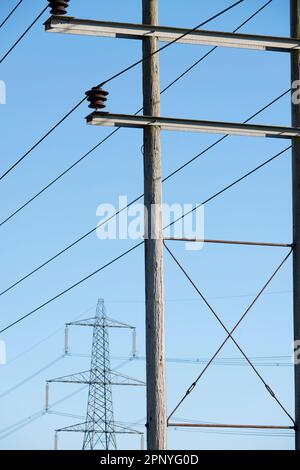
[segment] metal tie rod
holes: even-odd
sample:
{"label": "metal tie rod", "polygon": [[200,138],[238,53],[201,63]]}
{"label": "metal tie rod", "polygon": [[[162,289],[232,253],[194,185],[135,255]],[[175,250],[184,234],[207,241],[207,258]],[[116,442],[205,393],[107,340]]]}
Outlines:
{"label": "metal tie rod", "polygon": [[293,128],[289,127],[261,125],[211,121],[155,116],[131,115],[106,113],[95,111],[90,114],[86,119],[88,124],[92,125],[118,127],[141,128],[148,126],[159,126],[161,130],[178,131],[185,131],[217,134],[246,136],[257,137],[266,137],[292,139],[296,137],[300,137],[300,128]]}
{"label": "metal tie rod", "polygon": [[166,241],[172,241],[193,242],[197,242],[215,244],[219,244],[240,245],[251,246],[274,247],[278,247],[291,248],[292,244],[277,243],[265,242],[240,241],[232,240],[226,240],[206,239],[188,238],[168,237],[163,239]]}
{"label": "metal tie rod", "polygon": [[245,429],[260,429],[283,430],[295,430],[294,426],[287,426],[265,425],[251,425],[229,424],[222,424],[200,423],[168,423],[168,427],[176,427],[199,428],[222,428]]}
{"label": "metal tie rod", "polygon": [[79,19],[72,17],[51,16],[45,23],[45,32],[72,34],[89,36],[119,38],[141,40],[146,37],[154,37],[163,42],[170,42],[176,40],[180,43],[202,45],[271,51],[285,52],[300,49],[300,39],[294,38],[244,34],[217,31],[199,30],[194,31],[186,35],[190,29],[164,26],[114,22],[85,19]]}

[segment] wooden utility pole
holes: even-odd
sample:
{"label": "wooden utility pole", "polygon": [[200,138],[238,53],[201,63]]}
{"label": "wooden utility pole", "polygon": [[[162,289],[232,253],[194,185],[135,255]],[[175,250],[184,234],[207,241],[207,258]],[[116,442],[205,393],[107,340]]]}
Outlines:
{"label": "wooden utility pole", "polygon": [[[160,130],[212,132],[228,135],[240,135],[285,138],[292,139],[293,155],[293,235],[294,255],[293,259],[294,307],[294,336],[296,341],[300,341],[300,104],[292,103],[292,115],[293,127],[271,126],[185,119],[160,116],[160,90],[158,44],[159,40],[169,43],[177,42],[211,46],[233,47],[266,51],[291,52],[291,70],[292,82],[300,80],[300,0],[291,0],[291,38],[221,32],[158,25],[158,0],[142,0],[143,10],[143,20],[141,25],[94,20],[90,20],[52,15],[45,24],[46,31],[98,37],[112,37],[139,40],[143,42],[143,74],[144,116],[104,113],[99,111],[104,92],[95,87],[88,94],[93,109],[97,109],[86,118],[90,125],[110,125],[116,127],[144,128],[144,197],[146,210],[145,225],[145,273],[146,295],[146,346],[147,388],[147,440],[149,450],[166,450],[167,442],[166,386],[164,330],[162,214],[161,216],[162,196]],[[295,398],[296,448],[300,451],[300,364],[295,364]],[[138,61],[106,80],[103,84],[108,83],[142,62]],[[276,426],[277,429],[291,429],[287,426]],[[187,427],[193,424],[179,424],[177,426]],[[233,241],[229,243],[240,244],[246,243]],[[214,240],[215,244],[226,242]],[[227,9],[212,18],[224,13]],[[269,426],[259,426],[267,429]]]}
{"label": "wooden utility pole", "polygon": [[[300,341],[300,138],[294,138],[292,141],[292,163],[293,205],[293,241],[294,245],[293,262],[293,299],[294,305],[293,309],[294,315],[294,341]],[[295,439],[296,450],[300,450],[300,364],[295,364],[294,368],[295,374],[295,422],[296,426]],[[300,38],[300,0],[291,0],[291,37]],[[300,72],[300,52],[297,50],[291,52],[291,78],[293,87],[293,82],[298,81],[297,85],[299,88]],[[292,105],[292,127],[300,127],[300,104],[296,104],[293,100]]]}
{"label": "wooden utility pole", "polygon": [[[145,277],[146,299],[146,358],[147,380],[147,449],[152,450],[163,450],[167,448],[166,380],[165,357],[164,308],[162,216],[161,212],[162,198],[161,154],[160,131],[159,126],[152,125],[144,127],[144,187],[145,219]],[[158,54],[151,55],[159,48],[158,39],[153,37],[144,37],[143,42],[143,99],[144,115],[155,116],[160,116],[160,91],[159,58]],[[143,24],[158,25],[158,0],[142,0],[143,6]]]}

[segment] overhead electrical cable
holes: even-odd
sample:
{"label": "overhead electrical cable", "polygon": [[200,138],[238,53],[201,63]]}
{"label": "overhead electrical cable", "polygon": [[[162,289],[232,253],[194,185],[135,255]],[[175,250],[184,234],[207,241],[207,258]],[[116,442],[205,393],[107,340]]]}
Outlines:
{"label": "overhead electrical cable", "polygon": [[[238,5],[244,2],[246,0],[239,0],[230,6],[224,9],[185,33],[177,38],[158,49],[148,56],[145,57],[127,67],[98,85],[99,87],[103,85],[102,84],[110,82],[121,75],[147,60],[154,55],[165,49],[169,47],[176,42],[186,36],[213,20],[221,16]],[[87,96],[84,96],[78,103],[74,105],[70,111],[68,112],[54,125],[26,152],[13,164],[0,176],[0,181],[2,180],[17,166],[54,131],[58,127],[84,102],[87,100]],[[0,64],[11,51],[24,36],[38,20],[46,10],[48,8],[48,4],[40,14],[18,40],[13,46],[5,55],[0,61]]]}
{"label": "overhead electrical cable", "polygon": [[[38,15],[25,31],[22,34],[17,40],[9,49],[0,60],[0,64],[4,61],[15,48],[25,36],[32,28],[37,22],[48,8],[48,4]],[[12,167],[13,168],[15,165]]]}
{"label": "overhead electrical cable", "polygon": [[[44,307],[86,281],[100,272],[110,266],[138,248],[139,247],[144,244],[144,240],[135,245],[131,248],[123,252],[118,256],[102,266],[90,274],[86,276],[74,284],[70,286],[53,297],[36,308],[27,313],[28,314],[23,315],[16,320],[0,330],[0,334],[6,331],[24,320],[40,310]],[[221,190],[216,193],[201,204],[197,206],[194,210],[200,206],[205,204],[211,201],[218,196],[223,193],[230,188],[237,184],[248,176],[261,168],[289,149],[287,148],[274,156],[246,174]],[[172,222],[167,226],[163,228],[167,228],[171,226],[175,223],[187,216],[191,211],[184,214],[178,219],[174,222]]]}
{"label": "overhead electrical cable", "polygon": [[[98,228],[105,225],[110,221],[116,217],[122,212],[131,206],[142,198],[143,194],[131,201],[131,202],[96,226],[70,244],[40,265],[22,277],[6,288],[0,292],[0,296],[5,294],[43,268],[73,247],[93,233],[95,233]],[[198,209],[202,205],[204,205],[245,179],[259,170],[279,157],[289,150],[292,146],[289,146],[276,154],[264,162],[242,176],[233,182],[226,186],[216,193],[214,194],[190,211],[189,212],[193,212]],[[165,178],[164,177],[163,182],[167,181],[172,176],[179,172],[176,170],[173,172]],[[180,218],[176,220],[170,225],[173,225],[180,220]],[[184,215],[187,216],[188,212]]]}
{"label": "overhead electrical cable", "polygon": [[[26,207],[62,178],[70,171],[86,158],[89,156],[97,149],[114,135],[122,128],[118,127],[111,132],[99,142],[84,154],[76,161],[62,172],[56,177],[33,196],[30,198],[17,209],[4,219],[0,223],[0,227],[5,224]],[[204,60],[209,55],[219,47],[214,47],[207,53],[202,56],[171,82],[167,86],[162,89],[160,93],[161,95],[167,91],[188,73]],[[233,32],[236,32],[251,20],[269,5],[274,0],[270,0],[257,10],[249,17],[238,26]],[[283,94],[279,96],[276,100],[281,99],[289,90]],[[140,108],[139,110],[134,113],[135,115],[140,113],[144,108]]]}
{"label": "overhead electrical cable", "polygon": [[2,28],[17,9],[23,2],[23,0],[20,0],[10,12],[6,18],[0,23],[0,29]]}

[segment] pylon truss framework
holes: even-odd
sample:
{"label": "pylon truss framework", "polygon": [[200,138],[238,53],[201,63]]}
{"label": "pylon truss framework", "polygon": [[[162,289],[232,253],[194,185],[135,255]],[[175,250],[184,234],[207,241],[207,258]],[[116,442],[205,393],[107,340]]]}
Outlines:
{"label": "pylon truss framework", "polygon": [[91,380],[91,370],[84,371],[56,378],[47,380],[46,385],[46,401],[45,406],[46,412],[49,408],[49,383],[71,383],[92,385],[93,384],[103,385],[124,386],[146,386],[145,382],[123,374],[110,370],[108,372],[112,379],[108,381],[104,382],[103,380]]}
{"label": "pylon truss framework", "polygon": [[[233,334],[250,311],[277,274],[285,264],[289,258],[293,250],[292,244],[257,242],[244,242],[220,240],[208,240],[212,243],[218,243],[238,245],[255,246],[271,247],[290,248],[288,253],[268,279],[232,329],[228,329],[221,319],[219,315],[210,304],[181,263],[167,245],[167,241],[184,241],[197,242],[197,239],[177,238],[168,238],[163,241],[166,250],[180,270],[189,282],[225,331],[227,335],[223,341],[197,377],[186,391],[181,399],[169,415],[167,423],[168,427],[173,428],[183,427],[184,428],[229,428],[270,429],[295,430],[295,421],[291,415],[281,403],[272,389],[264,379],[253,363],[246,354],[235,339]],[[274,399],[285,414],[292,422],[291,426],[278,425],[232,424],[190,423],[170,422],[175,413],[196,387],[198,383],[225,345],[229,339],[233,342],[261,382],[262,382],[270,396]]]}
{"label": "pylon truss framework", "polygon": [[71,326],[93,327],[93,339],[90,369],[59,377],[47,380],[46,384],[45,411],[49,412],[49,387],[50,383],[62,383],[85,384],[89,386],[88,402],[86,418],[85,422],[58,429],[55,432],[55,449],[58,449],[58,432],[79,432],[84,433],[83,450],[93,450],[99,445],[106,450],[113,449],[117,449],[116,434],[133,434],[141,436],[141,445],[143,449],[144,433],[135,430],[129,427],[123,426],[114,421],[113,412],[112,386],[146,386],[145,382],[120,373],[112,370],[110,366],[110,360],[108,328],[124,328],[132,330],[133,335],[132,342],[132,353],[134,358],[136,351],[136,328],[130,325],[112,319],[107,317],[103,300],[99,299],[97,306],[95,317],[85,319],[72,322],[66,324],[65,333],[65,352],[67,355],[69,350],[68,335],[70,325]]}
{"label": "pylon truss framework", "polygon": [[104,328],[124,328],[128,329],[135,330],[137,329],[135,327],[125,323],[117,321],[108,317],[107,316],[104,322],[102,322],[98,319],[94,317],[89,318],[72,322],[66,323],[66,326],[84,326]]}
{"label": "pylon truss framework", "polygon": [[189,33],[190,29],[167,26],[125,23],[85,19],[63,16],[51,16],[45,23],[45,32],[72,34],[90,36],[132,39],[142,40],[146,37],[154,37],[163,42],[171,42],[175,40],[179,43],[214,46],[220,47],[241,48],[266,51],[289,52],[300,49],[300,40],[287,37],[280,37],[234,33],[217,31],[197,30]]}
{"label": "pylon truss framework", "polygon": [[[89,432],[92,432],[96,434],[110,433],[119,434],[137,435],[141,437],[140,449],[144,451],[144,433],[129,427],[114,423],[113,428],[108,431],[102,430],[100,431],[96,429],[89,429]],[[85,433],[87,429],[87,422],[82,422],[84,423],[79,423],[74,425],[68,426],[55,430],[54,443],[54,450],[58,450],[58,434],[62,432],[72,432]]]}
{"label": "pylon truss framework", "polygon": [[66,323],[65,328],[65,346],[64,348],[66,356],[69,352],[69,326],[76,326],[104,328],[128,329],[132,331],[132,357],[136,356],[136,327],[113,319],[106,316],[104,321],[101,321],[95,317],[91,317],[89,318],[80,320],[72,322]]}

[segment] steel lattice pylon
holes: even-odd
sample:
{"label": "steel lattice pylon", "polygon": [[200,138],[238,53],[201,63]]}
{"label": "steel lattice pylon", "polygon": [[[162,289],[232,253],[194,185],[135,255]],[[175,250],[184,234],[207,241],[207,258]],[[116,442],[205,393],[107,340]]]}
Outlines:
{"label": "steel lattice pylon", "polygon": [[72,325],[93,327],[93,334],[91,360],[90,370],[78,372],[73,374],[48,380],[46,384],[46,403],[45,410],[49,411],[49,384],[54,382],[59,383],[64,383],[89,384],[87,409],[85,422],[62,428],[56,430],[55,441],[55,448],[57,448],[57,433],[62,432],[80,432],[84,433],[82,450],[88,450],[103,449],[108,450],[112,449],[117,450],[116,434],[135,434],[140,435],[143,439],[143,433],[119,424],[115,424],[114,417],[113,408],[112,385],[120,385],[145,386],[144,382],[127,376],[111,370],[110,357],[108,328],[128,328],[132,330],[133,334],[133,356],[135,353],[135,347],[136,335],[135,328],[129,325],[107,318],[104,300],[99,298],[96,309],[96,314],[94,317],[66,324],[65,341],[65,352],[67,355],[69,350],[68,343],[68,328]]}
{"label": "steel lattice pylon", "polygon": [[[112,391],[108,330],[106,327],[106,314],[104,300],[99,300],[97,306],[95,319],[96,323],[93,329],[93,337],[90,376],[90,381],[86,419],[86,429],[84,434],[83,447],[84,450],[92,450],[96,448],[99,443],[102,449],[117,449],[114,425]],[[98,378],[102,378],[102,383],[96,383]],[[101,325],[99,328],[98,321]]]}

